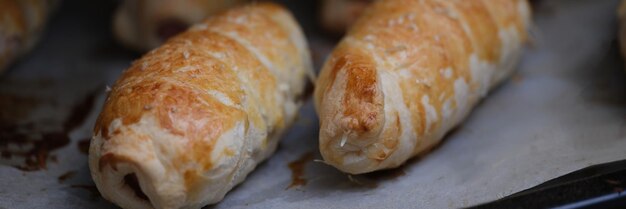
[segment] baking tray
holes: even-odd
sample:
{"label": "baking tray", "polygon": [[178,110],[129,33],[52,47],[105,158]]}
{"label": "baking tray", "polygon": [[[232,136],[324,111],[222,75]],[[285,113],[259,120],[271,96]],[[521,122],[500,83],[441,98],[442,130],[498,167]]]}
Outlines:
{"label": "baking tray", "polygon": [[[462,125],[450,133],[442,144],[426,156],[411,160],[402,168],[351,177],[314,159],[321,159],[317,147],[318,122],[310,100],[302,109],[296,123],[284,137],[276,153],[248,176],[247,180],[229,193],[222,202],[206,208],[454,208],[474,206],[493,201],[530,188],[557,177],[588,166],[626,159],[626,75],[617,48],[615,10],[619,0],[544,0],[535,8],[533,42],[528,48],[516,74],[493,91],[473,112]],[[110,20],[116,1],[91,1],[65,0],[39,45],[0,78],[0,208],[117,208],[100,197],[89,175],[86,150],[93,125],[104,99],[105,90],[139,54],[128,51],[117,45],[111,36]],[[305,29],[318,69],[337,39],[320,32],[315,23],[316,1],[282,1],[292,10]]]}

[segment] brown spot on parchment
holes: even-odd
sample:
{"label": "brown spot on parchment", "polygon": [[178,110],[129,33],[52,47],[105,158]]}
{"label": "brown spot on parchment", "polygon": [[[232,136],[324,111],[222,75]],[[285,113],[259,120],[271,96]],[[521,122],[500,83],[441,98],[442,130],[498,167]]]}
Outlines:
{"label": "brown spot on parchment", "polygon": [[304,177],[304,169],[307,163],[312,161],[313,159],[313,152],[309,152],[302,155],[296,160],[289,163],[288,166],[292,173],[291,178],[292,179],[291,184],[285,189],[289,189],[293,187],[306,185],[307,181]]}
{"label": "brown spot on parchment", "polygon": [[79,141],[78,140],[77,146],[79,150],[82,154],[86,154],[86,156],[89,152],[90,142],[90,138],[86,138],[88,139],[83,139]]}
{"label": "brown spot on parchment", "polygon": [[74,175],[75,177],[76,171],[69,171],[67,172],[66,172],[60,176],[58,178],[58,182],[61,183],[62,183],[68,179],[72,178]]}
{"label": "brown spot on parchment", "polygon": [[[37,98],[22,98],[14,96],[7,98],[13,98],[10,100],[0,100],[0,108],[4,105],[10,105],[0,111],[0,139],[0,152],[3,158],[9,159],[14,156],[18,156],[24,158],[24,162],[18,165],[12,166],[24,171],[34,171],[42,169],[47,169],[47,164],[48,160],[56,161],[56,156],[50,156],[50,152],[68,145],[70,141],[69,133],[84,122],[92,108],[97,92],[94,91],[89,93],[86,97],[74,105],[69,115],[62,123],[62,130],[58,131],[42,130],[39,123],[34,122],[22,123],[18,123],[21,117],[25,117],[44,101]],[[53,101],[47,101],[49,104]]]}

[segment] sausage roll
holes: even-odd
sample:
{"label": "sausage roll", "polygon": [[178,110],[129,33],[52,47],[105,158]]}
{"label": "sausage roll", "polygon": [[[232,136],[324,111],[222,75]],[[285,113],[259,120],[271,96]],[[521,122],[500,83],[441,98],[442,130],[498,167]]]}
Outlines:
{"label": "sausage roll", "polygon": [[232,7],[247,0],[124,0],[115,13],[113,18],[113,29],[115,37],[125,46],[138,51],[147,51],[157,47],[170,37],[186,30],[188,26],[201,21],[208,16]]}
{"label": "sausage roll", "polygon": [[270,3],[262,3],[237,8],[215,16],[170,39],[160,47],[151,51],[135,62],[121,76],[111,89],[95,126],[89,152],[89,165],[92,177],[103,197],[125,208],[197,208],[220,201],[226,193],[245,178],[259,162],[267,158],[275,150],[281,133],[293,122],[300,104],[297,98],[303,94],[307,73],[312,72],[312,65],[305,37],[291,14],[281,7]]}
{"label": "sausage roll", "polygon": [[11,63],[34,47],[34,46],[43,32],[44,26],[53,9],[58,5],[59,0],[0,0],[0,73],[4,71]]}
{"label": "sausage roll", "polygon": [[334,50],[326,62],[316,83],[314,99],[320,119],[319,147],[325,162],[347,173],[358,174],[400,166],[408,159],[426,151],[441,141],[444,135],[463,120],[480,99],[485,96],[490,88],[502,81],[513,71],[522,51],[522,46],[527,38],[527,29],[530,23],[530,9],[526,0],[386,0],[375,2],[365,10],[361,17]]}

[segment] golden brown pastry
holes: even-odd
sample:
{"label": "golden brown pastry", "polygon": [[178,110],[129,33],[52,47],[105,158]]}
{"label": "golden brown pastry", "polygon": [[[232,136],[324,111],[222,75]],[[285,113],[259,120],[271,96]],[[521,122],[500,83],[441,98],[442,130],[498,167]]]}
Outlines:
{"label": "golden brown pastry", "polygon": [[248,0],[124,0],[115,13],[113,23],[113,29],[115,37],[123,44],[132,49],[140,51],[147,51],[157,47],[170,37],[186,30],[188,26],[200,22],[207,17],[218,12],[231,8]]}
{"label": "golden brown pastry", "polygon": [[59,2],[58,0],[0,0],[0,73],[2,73],[11,63],[34,47],[34,46],[43,32],[44,27],[50,14]]}
{"label": "golden brown pastry", "polygon": [[301,103],[296,99],[303,93],[307,73],[312,71],[311,60],[303,33],[289,12],[279,6],[267,3],[241,7],[213,17],[168,40],[165,44],[143,56],[124,72],[111,90],[94,128],[94,135],[90,144],[89,163],[92,176],[102,196],[124,208],[197,208],[220,201],[228,191],[243,180],[259,162],[271,155],[275,149],[282,132],[292,124]]}
{"label": "golden brown pastry", "polygon": [[363,11],[373,0],[322,0],[320,18],[320,22],[322,27],[329,32],[337,34],[343,34],[358,18]]}
{"label": "golden brown pastry", "polygon": [[522,44],[527,38],[527,29],[530,23],[529,4],[524,0],[386,0],[373,3],[363,14],[333,52],[325,64],[316,83],[315,102],[320,119],[320,150],[325,162],[347,173],[358,174],[399,166],[412,157],[424,152],[438,143],[447,132],[461,122],[480,99],[486,95],[489,89],[506,78],[514,69],[522,51]]}

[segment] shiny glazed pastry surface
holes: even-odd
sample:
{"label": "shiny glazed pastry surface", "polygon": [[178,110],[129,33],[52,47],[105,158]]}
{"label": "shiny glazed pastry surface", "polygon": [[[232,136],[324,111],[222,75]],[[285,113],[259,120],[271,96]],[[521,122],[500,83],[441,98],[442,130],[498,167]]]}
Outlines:
{"label": "shiny glazed pastry surface", "polygon": [[425,152],[441,141],[444,135],[463,120],[480,99],[486,95],[490,88],[502,81],[512,73],[520,56],[530,22],[530,9],[526,0],[378,0],[365,10],[360,18],[338,45],[327,60],[316,82],[315,97],[316,109],[320,118],[320,150],[325,162],[347,173],[358,174],[399,166],[412,157]]}
{"label": "shiny glazed pastry surface", "polygon": [[92,176],[103,197],[124,208],[197,208],[220,201],[226,193],[245,178],[259,162],[267,158],[276,148],[280,135],[293,121],[300,105],[299,96],[303,93],[308,73],[313,71],[308,49],[302,32],[290,13],[280,6],[268,3],[260,3],[234,9],[213,17],[172,38],[163,45],[147,53],[122,74],[111,90],[95,126],[89,152],[89,163]]}

